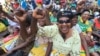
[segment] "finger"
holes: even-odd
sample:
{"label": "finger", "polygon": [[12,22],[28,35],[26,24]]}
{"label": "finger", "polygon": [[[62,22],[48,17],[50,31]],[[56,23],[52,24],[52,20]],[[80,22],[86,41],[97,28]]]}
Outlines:
{"label": "finger", "polygon": [[14,16],[18,19],[20,19],[20,17],[18,16]]}
{"label": "finger", "polygon": [[21,17],[26,18],[27,14],[25,14]]}
{"label": "finger", "polygon": [[43,18],[43,15],[37,15],[37,13],[35,12],[33,12],[32,16],[37,19],[39,19]]}

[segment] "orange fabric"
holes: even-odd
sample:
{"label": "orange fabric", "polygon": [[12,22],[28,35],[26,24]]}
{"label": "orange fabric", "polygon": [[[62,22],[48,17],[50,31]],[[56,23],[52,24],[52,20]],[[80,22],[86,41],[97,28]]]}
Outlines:
{"label": "orange fabric", "polygon": [[18,33],[13,33],[15,34],[12,34],[4,38],[3,41],[5,43],[13,39],[13,37],[14,39],[16,35],[17,37]]}
{"label": "orange fabric", "polygon": [[82,45],[81,46],[80,56],[86,56],[85,50],[84,49]]}
{"label": "orange fabric", "polygon": [[94,23],[95,21],[95,27],[98,29],[100,29],[100,21],[99,23],[98,19],[95,19]]}
{"label": "orange fabric", "polygon": [[14,9],[17,9],[19,7],[19,3],[14,3],[16,4],[13,4]]}
{"label": "orange fabric", "polygon": [[41,0],[37,0],[36,1],[38,4],[42,4],[44,2]]}

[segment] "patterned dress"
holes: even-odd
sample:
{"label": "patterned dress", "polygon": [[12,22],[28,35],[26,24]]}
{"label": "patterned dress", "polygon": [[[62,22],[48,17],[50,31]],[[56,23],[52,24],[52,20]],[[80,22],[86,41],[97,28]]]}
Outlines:
{"label": "patterned dress", "polygon": [[[73,30],[73,35],[65,41],[63,39],[59,32],[58,26],[56,25],[50,25],[52,26],[48,26],[42,27],[40,28],[37,34],[37,37],[41,37],[39,36],[43,37],[47,37],[53,41],[52,51],[50,56],[67,56],[69,54],[72,56],[80,56],[81,42],[80,37],[77,31],[75,30]],[[43,47],[45,46],[43,44],[40,49],[35,49],[37,48],[35,47],[33,47],[33,48],[29,54],[29,56],[45,56],[46,48],[44,48]],[[42,50],[41,48],[42,48],[43,48]]]}
{"label": "patterned dress", "polygon": [[[92,29],[91,25],[93,25],[87,20],[84,24],[82,19],[79,15],[78,22],[78,24],[82,31],[82,32],[86,34],[86,32],[90,31],[91,33]],[[81,45],[81,49],[80,56],[86,56],[86,54],[84,49]]]}

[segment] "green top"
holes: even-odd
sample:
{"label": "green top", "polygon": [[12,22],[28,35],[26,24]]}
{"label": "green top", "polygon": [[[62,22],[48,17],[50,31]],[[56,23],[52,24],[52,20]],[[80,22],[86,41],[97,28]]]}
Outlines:
{"label": "green top", "polygon": [[84,23],[83,22],[82,18],[80,16],[78,19],[78,23],[82,31],[83,32],[92,31],[91,24],[88,20]]}
{"label": "green top", "polygon": [[9,24],[7,19],[5,18],[0,21],[6,25],[4,26],[8,26]]}

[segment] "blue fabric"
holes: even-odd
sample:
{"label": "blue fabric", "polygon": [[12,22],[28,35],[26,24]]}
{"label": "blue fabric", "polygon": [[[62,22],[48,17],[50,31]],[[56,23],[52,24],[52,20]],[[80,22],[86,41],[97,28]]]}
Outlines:
{"label": "blue fabric", "polygon": [[[26,10],[30,9],[29,8],[29,7],[26,1],[24,0],[22,1],[21,2],[21,7]],[[37,7],[37,6],[34,0],[31,0],[31,3],[34,9]]]}
{"label": "blue fabric", "polygon": [[47,5],[50,4],[50,0],[43,0],[43,3]]}
{"label": "blue fabric", "polygon": [[98,6],[100,6],[100,0],[98,0]]}
{"label": "blue fabric", "polygon": [[21,2],[21,6],[23,9],[27,9],[27,4],[24,0]]}
{"label": "blue fabric", "polygon": [[33,8],[35,9],[37,6],[34,0],[31,0]]}

